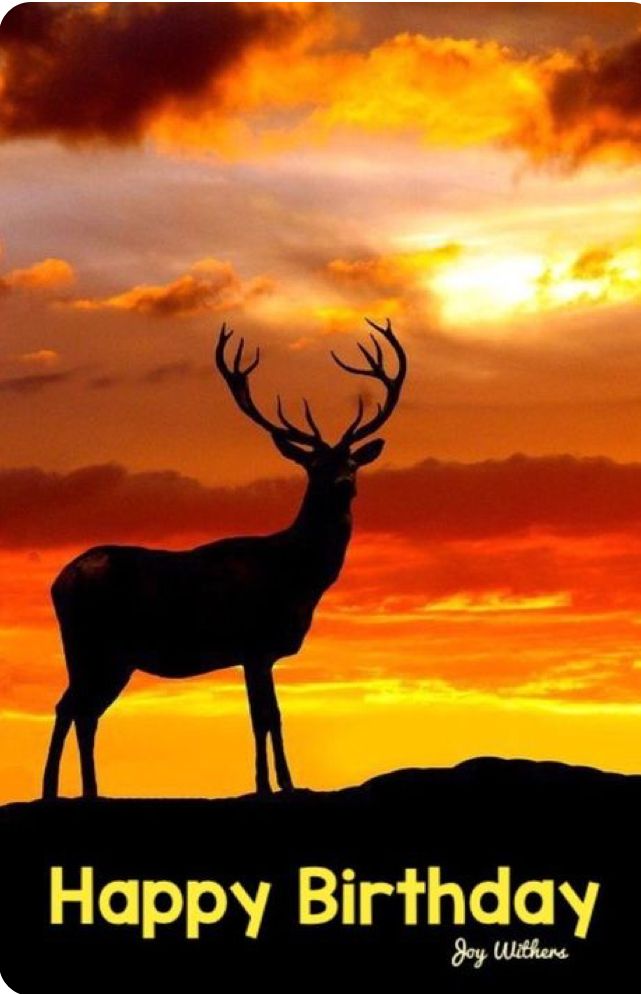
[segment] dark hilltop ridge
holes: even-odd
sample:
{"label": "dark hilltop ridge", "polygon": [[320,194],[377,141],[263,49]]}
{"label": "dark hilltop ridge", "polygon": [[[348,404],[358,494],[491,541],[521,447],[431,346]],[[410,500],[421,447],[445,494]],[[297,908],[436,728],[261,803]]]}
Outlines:
{"label": "dark hilltop ridge", "polygon": [[[259,982],[297,991],[320,981],[338,991],[380,986],[383,977],[407,990],[568,991],[578,981],[608,980],[616,991],[626,989],[625,980],[637,974],[636,956],[641,930],[641,778],[551,762],[477,758],[452,768],[403,769],[376,776],[360,786],[325,792],[305,790],[259,798],[253,795],[219,799],[68,799],[7,804],[0,811],[2,938],[0,946],[0,973],[17,994],[38,994],[59,984],[67,990],[138,989],[196,991],[219,988],[225,977],[234,976],[234,986]],[[154,939],[142,939],[140,925],[111,925],[96,911],[93,924],[80,925],[78,906],[69,906],[63,925],[50,925],[50,867],[62,866],[66,888],[79,887],[81,866],[93,868],[96,910],[100,889],[112,880],[171,881],[184,891],[187,881],[216,881],[227,891],[238,880],[254,895],[261,880],[272,884],[257,938],[246,937],[247,915],[230,895],[227,910],[217,923],[202,926],[198,939],[186,938],[184,918],[157,927]],[[440,867],[441,881],[459,884],[467,900],[475,884],[495,880],[499,866],[510,867],[510,924],[479,924],[467,903],[465,923],[452,923],[453,899],[443,897],[441,924],[426,922],[427,898],[419,897],[417,925],[405,924],[400,894],[374,898],[372,925],[344,923],[343,869],[354,870],[353,881],[398,882],[410,867],[425,881],[428,867]],[[300,867],[325,867],[337,875],[338,914],[325,924],[299,924]],[[555,899],[554,924],[527,924],[515,914],[514,890],[530,880],[553,880]],[[590,880],[600,884],[586,938],[575,937],[576,916],[558,890],[566,880],[582,896]],[[520,944],[526,940],[568,951],[566,959],[494,959],[494,943]],[[456,941],[463,937],[468,946],[486,948],[489,957],[481,967],[451,965]]]}

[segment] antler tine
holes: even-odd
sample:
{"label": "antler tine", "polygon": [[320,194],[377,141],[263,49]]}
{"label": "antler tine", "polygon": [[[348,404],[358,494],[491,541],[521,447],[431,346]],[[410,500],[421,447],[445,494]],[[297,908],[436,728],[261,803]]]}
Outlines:
{"label": "antler tine", "polygon": [[235,373],[241,373],[241,363],[243,354],[244,346],[244,339],[242,336],[239,341],[239,342],[234,360],[234,364],[233,368]]}
{"label": "antler tine", "polygon": [[357,343],[357,346],[375,375],[379,374],[384,375],[384,371],[381,363],[377,363],[377,360],[371,354],[361,343]]}
{"label": "antler tine", "polygon": [[223,324],[220,331],[215,351],[216,366],[227,384],[240,410],[261,427],[271,433],[282,431],[279,427],[268,420],[259,410],[254,403],[249,387],[248,376],[255,369],[259,362],[260,356],[258,348],[254,358],[250,364],[244,371],[241,367],[244,340],[241,338],[231,369],[227,364],[225,351],[227,343],[233,335],[233,331]]}
{"label": "antler tine", "polygon": [[283,425],[288,429],[294,431],[298,430],[294,424],[288,419],[284,412],[282,401],[280,395],[277,395],[277,410],[278,416]]}
{"label": "antler tine", "polygon": [[344,433],[343,440],[350,436],[353,431],[359,426],[363,416],[364,410],[364,404],[362,396],[358,394],[357,412],[356,416]]}
{"label": "antler tine", "polygon": [[307,401],[305,401],[305,415],[312,432],[305,431],[292,423],[284,413],[280,396],[277,399],[277,409],[281,424],[271,422],[256,406],[251,395],[249,384],[249,376],[259,364],[261,349],[257,348],[253,359],[243,370],[242,363],[245,340],[240,338],[231,367],[226,362],[226,346],[234,332],[223,323],[215,350],[216,365],[228,386],[240,410],[261,427],[274,436],[314,448],[324,443],[320,431],[313,418]]}
{"label": "antler tine", "polygon": [[250,363],[243,372],[245,376],[249,375],[259,365],[260,359],[260,349],[261,348],[257,347],[254,359]]}
{"label": "antler tine", "polygon": [[322,436],[319,428],[313,417],[309,403],[307,399],[303,398],[303,403],[306,420],[312,431],[318,440],[322,442]]}
{"label": "antler tine", "polygon": [[385,370],[383,349],[374,335],[370,333],[375,351],[375,356],[360,343],[356,343],[370,368],[358,368],[345,363],[332,351],[332,356],[339,366],[349,373],[362,376],[368,376],[378,380],[385,387],[386,393],[384,402],[377,405],[377,413],[367,422],[362,425],[362,399],[359,397],[359,412],[357,417],[347,428],[339,444],[350,445],[365,438],[378,429],[387,421],[398,401],[407,370],[407,360],[403,349],[392,329],[391,321],[387,317],[385,326],[381,326],[366,317],[366,322],[390,344],[396,356],[398,367],[396,375],[391,375]]}
{"label": "antler tine", "polygon": [[373,344],[376,354],[376,360],[378,365],[383,366],[384,358],[382,349],[378,340],[374,334],[370,333],[370,338]]}
{"label": "antler tine", "polygon": [[333,359],[337,364],[340,367],[344,370],[352,374],[372,377],[376,376],[375,372],[370,369],[364,369],[352,366],[346,363],[332,350],[330,354]]}
{"label": "antler tine", "polygon": [[386,326],[382,327],[370,319],[365,316],[365,321],[374,329],[388,338],[391,336],[391,338],[396,338],[393,334],[390,318],[386,318]]}
{"label": "antler tine", "polygon": [[292,440],[304,445],[310,446],[314,448],[325,445],[320,430],[314,421],[307,401],[304,400],[306,420],[312,429],[312,434],[308,433],[297,426],[289,419],[285,413],[280,395],[277,395],[277,410],[278,416],[288,435]]}
{"label": "antler tine", "polygon": [[233,333],[233,329],[228,329],[225,321],[221,327],[218,340],[217,347],[217,352],[222,346],[223,350],[227,341],[232,337]]}

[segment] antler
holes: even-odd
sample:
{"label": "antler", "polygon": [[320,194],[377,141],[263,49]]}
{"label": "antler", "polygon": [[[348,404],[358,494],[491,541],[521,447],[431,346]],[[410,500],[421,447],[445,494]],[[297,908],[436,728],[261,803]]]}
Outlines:
{"label": "antler", "polygon": [[377,338],[370,332],[370,337],[374,347],[374,355],[360,343],[356,343],[367,363],[369,368],[354,367],[346,363],[332,351],[332,357],[339,367],[352,374],[371,377],[384,384],[386,395],[383,404],[377,404],[378,412],[367,422],[362,424],[364,409],[362,397],[358,397],[358,408],[356,417],[348,427],[342,437],[339,444],[348,446],[363,439],[377,430],[387,421],[398,402],[402,385],[406,375],[407,363],[405,352],[393,331],[389,317],[384,328],[366,318],[367,323],[391,345],[397,358],[398,368],[394,377],[385,371],[383,351]]}
{"label": "antler", "polygon": [[228,386],[240,410],[261,427],[271,434],[280,438],[316,449],[326,444],[314,419],[308,401],[303,400],[305,418],[311,431],[307,432],[293,424],[285,415],[280,396],[277,397],[277,412],[281,424],[274,423],[264,416],[256,406],[251,395],[249,384],[249,377],[259,364],[261,349],[257,348],[253,359],[243,370],[242,363],[245,340],[241,336],[231,367],[227,364],[225,353],[227,343],[234,334],[224,323],[221,328],[215,352],[216,365]]}

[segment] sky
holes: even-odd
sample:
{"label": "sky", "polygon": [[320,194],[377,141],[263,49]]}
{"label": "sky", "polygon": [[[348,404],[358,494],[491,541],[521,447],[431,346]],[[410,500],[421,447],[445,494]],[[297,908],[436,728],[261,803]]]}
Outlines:
{"label": "sky", "polygon": [[[251,382],[262,409],[273,414],[278,393],[291,417],[302,417],[301,397],[308,397],[326,438],[337,439],[353,416],[362,383],[332,364],[331,349],[353,363],[369,330],[362,319],[391,320],[408,356],[409,373],[400,404],[385,428],[385,453],[360,475],[354,534],[341,578],[322,600],[301,654],[278,664],[276,674],[294,778],[300,785],[331,788],[399,766],[449,764],[479,754],[544,758],[637,772],[641,765],[641,358],[638,346],[641,290],[641,6],[631,3],[139,3],[30,3],[11,8],[0,26],[0,515],[0,799],[37,796],[54,704],[65,686],[64,664],[49,596],[50,583],[64,563],[93,543],[120,542],[179,549],[228,535],[267,533],[291,521],[303,493],[303,476],[235,406],[213,364],[213,345],[224,320],[262,354]],[[252,743],[241,672],[230,669],[197,679],[163,682],[138,674],[101,723],[96,757],[105,794],[236,794],[252,788]],[[68,746],[63,789],[78,792],[77,755]],[[379,399],[375,388],[362,394],[368,410]]]}

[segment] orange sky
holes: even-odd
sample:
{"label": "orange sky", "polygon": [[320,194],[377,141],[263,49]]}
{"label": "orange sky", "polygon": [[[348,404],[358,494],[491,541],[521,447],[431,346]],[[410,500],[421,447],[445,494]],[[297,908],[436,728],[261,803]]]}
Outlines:
{"label": "orange sky", "polygon": [[[638,344],[640,296],[641,10],[636,4],[34,4],[13,8],[0,27],[0,414],[6,427],[0,440],[0,579],[1,797],[35,796],[54,703],[64,685],[64,668],[47,592],[53,575],[71,557],[95,541],[136,542],[180,548],[221,536],[279,528],[293,517],[303,482],[265,436],[239,414],[212,366],[212,345],[223,318],[263,351],[255,394],[267,409],[279,391],[292,411],[306,394],[329,437],[335,437],[353,413],[357,387],[329,358],[330,348],[352,357],[365,315],[392,318],[409,356],[410,375],[378,465],[361,473],[354,540],[340,581],[323,599],[303,651],[276,670],[295,777],[309,786],[346,783],[396,765],[440,764],[485,752],[555,758],[619,769],[640,767],[641,362]],[[102,722],[97,758],[105,792],[193,794],[242,791],[251,787],[251,741],[240,674],[233,670],[177,684],[138,677]],[[67,750],[64,788],[78,790],[74,750]]]}

